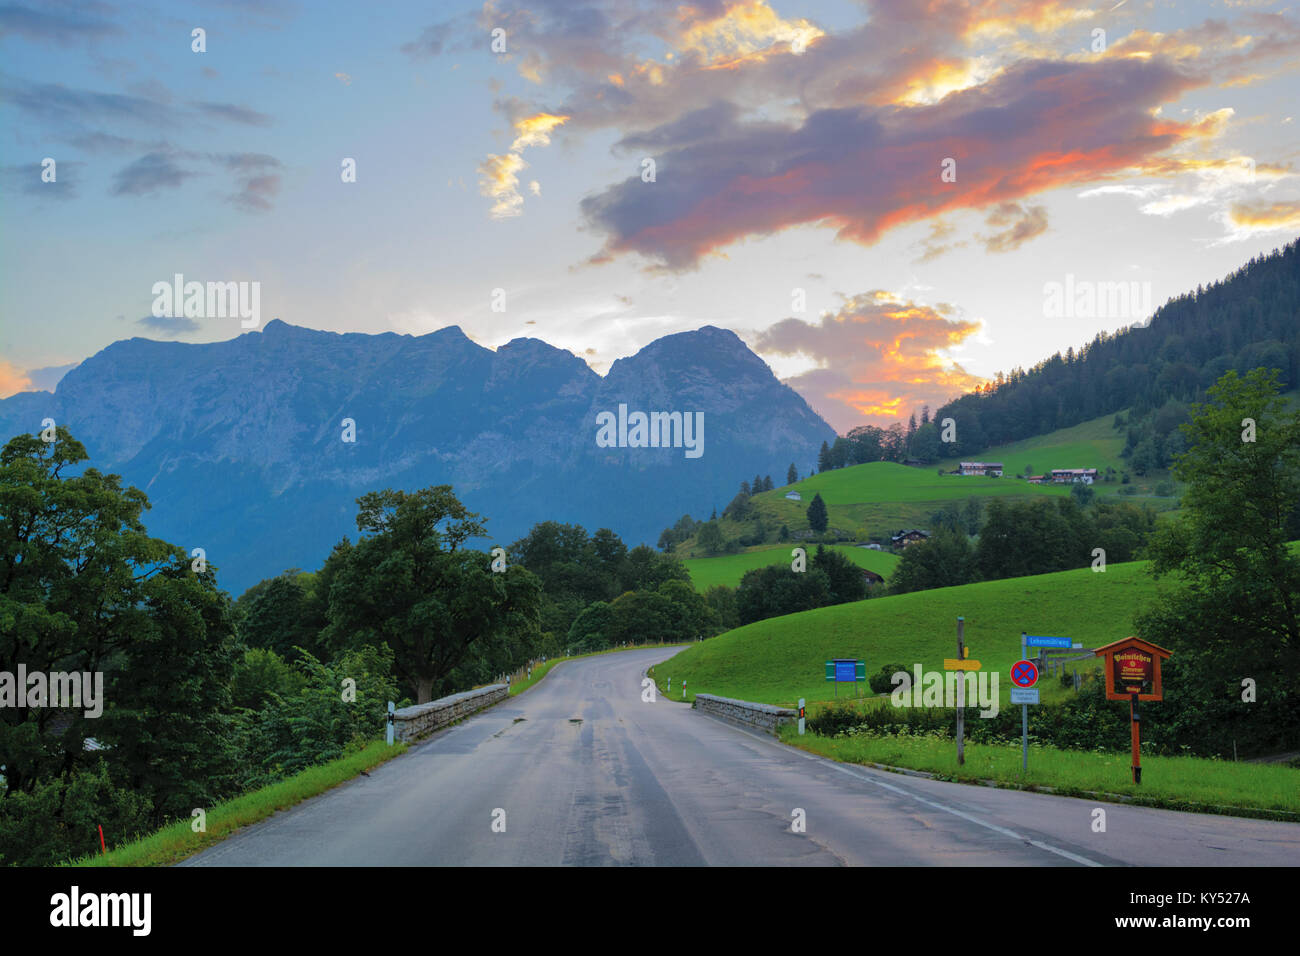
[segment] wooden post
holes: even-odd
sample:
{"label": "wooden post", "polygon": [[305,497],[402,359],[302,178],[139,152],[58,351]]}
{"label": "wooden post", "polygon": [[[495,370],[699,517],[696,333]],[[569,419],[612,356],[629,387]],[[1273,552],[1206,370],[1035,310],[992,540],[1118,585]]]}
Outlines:
{"label": "wooden post", "polygon": [[1132,693],[1130,701],[1131,715],[1132,767],[1133,783],[1141,784],[1140,747],[1140,720],[1138,698],[1138,693]]}
{"label": "wooden post", "polygon": [[[965,671],[959,670],[957,674],[958,687],[956,727],[957,747],[957,761],[959,765],[964,765],[964,680]],[[965,661],[964,638],[964,617],[957,617],[957,661]]]}

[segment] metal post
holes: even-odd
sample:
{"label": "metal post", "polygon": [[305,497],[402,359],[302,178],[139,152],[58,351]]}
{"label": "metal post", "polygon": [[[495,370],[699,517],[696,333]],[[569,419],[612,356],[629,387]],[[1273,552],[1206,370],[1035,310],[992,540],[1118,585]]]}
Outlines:
{"label": "metal post", "polygon": [[[959,765],[964,765],[964,680],[965,671],[960,669],[957,673],[958,686],[956,727],[957,745],[957,761]],[[964,662],[965,658],[964,643],[964,617],[958,616],[957,621],[957,658],[959,662]]]}
{"label": "metal post", "polygon": [[1130,699],[1131,713],[1132,741],[1132,767],[1133,781],[1136,785],[1141,783],[1140,748],[1140,720],[1138,694],[1133,692]]}
{"label": "metal post", "polygon": [[[1027,772],[1027,722],[1028,704],[1022,704],[1022,772]],[[1027,634],[1023,630],[1021,641],[1022,647],[1021,660],[1027,660]]]}
{"label": "metal post", "polygon": [[1028,704],[1022,704],[1022,772],[1027,770],[1027,722]]}

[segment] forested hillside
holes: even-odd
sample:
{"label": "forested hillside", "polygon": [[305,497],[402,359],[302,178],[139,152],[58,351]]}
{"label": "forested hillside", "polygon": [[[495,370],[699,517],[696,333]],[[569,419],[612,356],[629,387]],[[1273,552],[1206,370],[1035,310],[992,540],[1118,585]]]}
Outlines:
{"label": "forested hillside", "polygon": [[1166,466],[1172,454],[1184,450],[1167,446],[1181,440],[1176,426],[1186,419],[1185,403],[1203,401],[1206,389],[1229,369],[1279,368],[1283,388],[1295,388],[1300,378],[1300,239],[1266,256],[1256,257],[1223,280],[1170,300],[1156,311],[1148,325],[1100,335],[1081,349],[1055,354],[1027,371],[1018,367],[977,392],[966,395],[940,408],[933,417],[937,421],[950,417],[956,422],[956,453],[963,456],[1130,408],[1126,453],[1138,471]]}

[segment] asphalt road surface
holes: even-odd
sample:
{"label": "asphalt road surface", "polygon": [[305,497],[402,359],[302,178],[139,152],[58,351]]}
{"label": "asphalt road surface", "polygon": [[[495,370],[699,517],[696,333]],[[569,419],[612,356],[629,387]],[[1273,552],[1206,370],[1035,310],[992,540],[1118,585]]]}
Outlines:
{"label": "asphalt road surface", "polygon": [[[1181,813],[941,782],[836,763],[776,743],[773,739],[700,714],[678,701],[642,702],[640,680],[647,667],[676,653],[673,648],[618,653],[560,664],[532,689],[438,734],[370,773],[244,830],[182,864],[211,866],[486,865],[996,865],[1035,866],[1145,865],[1242,866],[1300,864],[1300,824]],[[1106,833],[1092,832],[1094,807],[1106,810]],[[795,808],[805,811],[806,832],[792,832]]]}

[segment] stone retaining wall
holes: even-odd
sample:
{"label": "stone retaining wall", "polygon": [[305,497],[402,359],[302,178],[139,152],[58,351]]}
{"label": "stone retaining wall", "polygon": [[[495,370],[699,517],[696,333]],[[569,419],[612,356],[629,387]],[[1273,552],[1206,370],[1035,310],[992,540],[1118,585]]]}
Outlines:
{"label": "stone retaining wall", "polygon": [[775,734],[779,725],[797,720],[797,710],[703,694],[696,694],[693,707],[713,716],[719,717]]}
{"label": "stone retaining wall", "polygon": [[397,741],[409,741],[416,740],[463,717],[508,698],[509,684],[496,684],[485,687],[452,695],[433,701],[396,710],[394,714],[394,736]]}

